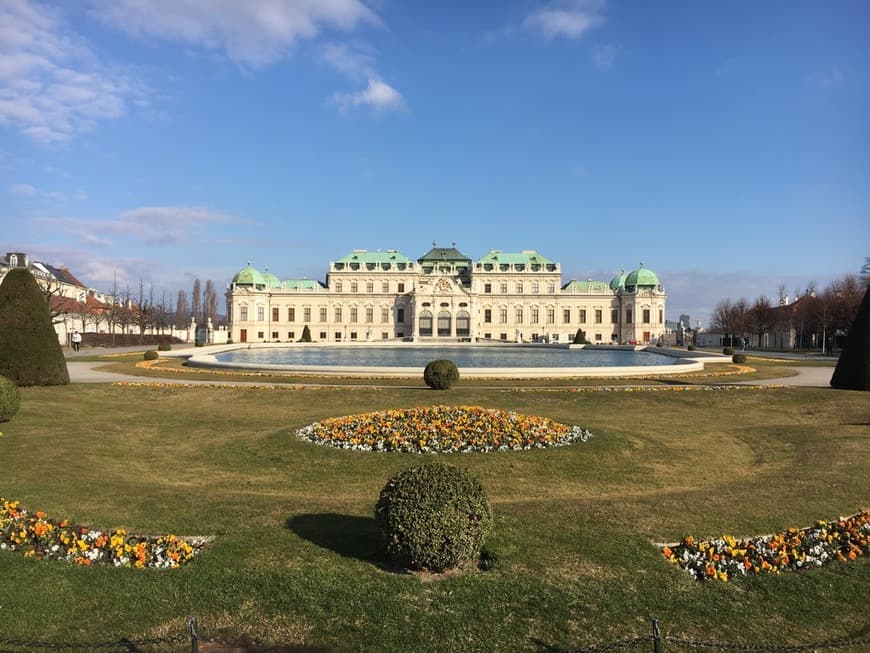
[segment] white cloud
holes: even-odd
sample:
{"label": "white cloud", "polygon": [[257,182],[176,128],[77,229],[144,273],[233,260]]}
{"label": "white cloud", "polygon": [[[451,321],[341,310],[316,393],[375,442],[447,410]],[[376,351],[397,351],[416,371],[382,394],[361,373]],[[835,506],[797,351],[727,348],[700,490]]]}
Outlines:
{"label": "white cloud", "polygon": [[596,66],[602,71],[607,71],[611,69],[615,61],[618,49],[611,45],[606,45],[595,48],[593,58]]}
{"label": "white cloud", "polygon": [[284,58],[297,41],[317,37],[324,29],[336,29],[349,32],[364,24],[380,26],[380,18],[359,0],[92,0],[95,16],[116,28],[136,36],[150,36],[183,43],[222,53],[237,64],[254,68],[274,63]]}
{"label": "white cloud", "polygon": [[47,143],[70,140],[78,134],[94,128],[99,121],[120,118],[126,115],[128,104],[134,101],[147,104],[145,87],[138,79],[101,63],[87,42],[68,28],[59,12],[30,0],[11,0],[0,4],[0,80],[0,125],[13,127],[37,142]]}
{"label": "white cloud", "polygon": [[333,95],[332,101],[343,110],[356,106],[368,106],[377,112],[388,110],[402,110],[406,106],[401,94],[388,84],[378,79],[369,79],[366,89],[356,93],[338,94]]}
{"label": "white cloud", "polygon": [[362,79],[377,77],[374,66],[375,58],[373,50],[364,44],[357,43],[352,46],[347,44],[331,44],[324,47],[322,53],[323,60],[335,69],[353,79]]}
{"label": "white cloud", "polygon": [[172,245],[188,241],[192,230],[205,224],[226,223],[236,221],[233,217],[215,212],[203,207],[154,206],[140,208],[122,212],[115,219],[103,220],[70,217],[58,218],[36,218],[36,222],[52,225],[57,228],[78,236],[83,243],[105,246],[110,245],[109,236],[136,238],[147,245]]}
{"label": "white cloud", "polygon": [[33,186],[29,184],[15,184],[9,187],[9,192],[15,195],[32,196],[37,194],[37,189]]}
{"label": "white cloud", "polygon": [[540,33],[548,40],[559,38],[577,39],[604,22],[602,11],[605,4],[604,0],[554,0],[543,7],[527,15],[522,24],[523,29]]}

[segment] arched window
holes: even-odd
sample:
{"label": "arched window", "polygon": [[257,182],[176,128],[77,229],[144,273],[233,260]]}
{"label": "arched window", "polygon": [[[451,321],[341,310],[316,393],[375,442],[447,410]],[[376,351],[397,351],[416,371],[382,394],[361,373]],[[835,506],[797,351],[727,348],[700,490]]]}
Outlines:
{"label": "arched window", "polygon": [[451,314],[447,311],[441,311],[438,315],[438,336],[451,336]]}
{"label": "arched window", "polygon": [[433,330],[433,317],[430,311],[425,310],[420,313],[419,320],[419,336],[432,336]]}
{"label": "arched window", "polygon": [[456,318],[456,335],[460,337],[466,337],[470,336],[470,314],[466,311],[458,311]]}

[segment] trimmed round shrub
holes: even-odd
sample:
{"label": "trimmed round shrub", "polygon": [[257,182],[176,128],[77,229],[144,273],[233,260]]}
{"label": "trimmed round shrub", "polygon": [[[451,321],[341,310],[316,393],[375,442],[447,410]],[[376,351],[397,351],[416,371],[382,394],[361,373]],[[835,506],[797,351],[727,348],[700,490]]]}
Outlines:
{"label": "trimmed round shrub", "polygon": [[8,421],[18,412],[20,405],[20,392],[16,384],[6,377],[0,376],[0,422],[4,422]]}
{"label": "trimmed round shrub", "polygon": [[459,372],[457,366],[452,360],[444,359],[429,361],[424,370],[424,381],[430,388],[438,390],[447,390],[459,380]]}
{"label": "trimmed round shrub", "polygon": [[687,350],[690,351],[694,351],[696,348],[697,347],[693,344],[689,344],[687,347]]}
{"label": "trimmed round shrub", "polygon": [[170,343],[159,343],[158,348],[159,351],[169,351],[173,348],[172,347]]}
{"label": "trimmed round shrub", "polygon": [[736,364],[741,364],[746,363],[747,359],[746,355],[741,353],[737,353],[732,356],[732,362]]}
{"label": "trimmed round shrub", "polygon": [[460,566],[465,562],[473,561],[476,565],[484,540],[492,524],[492,512],[487,495],[479,481],[466,470],[441,463],[430,463],[407,469],[390,479],[381,491],[375,510],[375,517],[384,551],[390,560],[405,567],[440,572]]}
{"label": "trimmed round shrub", "polygon": [[0,284],[0,375],[6,376],[19,387],[63,385],[70,383],[66,361],[55,330],[46,298],[32,274],[26,268],[12,268],[5,276]]}
{"label": "trimmed round shrub", "polygon": [[734,354],[734,349],[731,347],[724,347],[723,350],[723,354],[726,355],[730,355]]}
{"label": "trimmed round shrub", "polygon": [[144,360],[156,360],[160,357],[159,356],[158,352],[153,350],[149,350],[144,352]]}

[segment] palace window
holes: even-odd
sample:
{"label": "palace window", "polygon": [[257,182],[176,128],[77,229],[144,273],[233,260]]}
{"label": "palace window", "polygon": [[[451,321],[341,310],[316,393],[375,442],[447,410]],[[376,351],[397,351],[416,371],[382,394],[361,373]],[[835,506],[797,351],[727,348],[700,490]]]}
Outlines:
{"label": "palace window", "polygon": [[522,294],[523,292],[523,286],[522,282],[518,282],[516,285],[516,293],[518,294]]}
{"label": "palace window", "polygon": [[595,341],[600,341],[602,340],[602,336],[600,333],[596,333],[595,336]]}
{"label": "palace window", "polygon": [[419,324],[418,328],[420,336],[432,336],[433,330],[433,317],[431,311],[421,311],[419,319]]}
{"label": "palace window", "polygon": [[288,310],[287,314],[288,316],[287,321],[290,322],[294,322],[295,320],[295,307],[288,307],[287,311]]}
{"label": "palace window", "polygon": [[335,307],[334,312],[334,321],[340,323],[342,320],[342,308],[340,307]]}
{"label": "palace window", "polygon": [[327,338],[327,332],[319,332],[319,339],[322,340],[326,340]]}
{"label": "palace window", "polygon": [[289,331],[288,334],[288,340],[294,340],[296,336],[294,331]]}
{"label": "palace window", "polygon": [[650,309],[643,309],[643,323],[647,324],[650,323]]}
{"label": "palace window", "polygon": [[279,320],[279,308],[277,307],[273,307],[272,310],[272,321],[274,322],[278,322]]}
{"label": "palace window", "polygon": [[400,282],[396,285],[398,285],[397,290],[398,293],[404,293],[405,291],[405,286],[404,282]]}
{"label": "palace window", "polygon": [[366,287],[366,292],[370,294],[374,292],[374,283],[372,282],[367,282]]}
{"label": "palace window", "polygon": [[239,309],[239,313],[240,313],[239,317],[240,321],[247,321],[248,317],[248,313],[247,306],[240,306]]}
{"label": "palace window", "polygon": [[265,316],[264,307],[262,306],[258,306],[257,309],[257,321],[264,321],[264,314]]}
{"label": "palace window", "polygon": [[548,293],[552,294],[553,293],[555,292],[555,286],[554,282],[549,282],[548,285]]}
{"label": "palace window", "polygon": [[603,321],[603,313],[602,309],[595,309],[595,323],[600,325]]}
{"label": "palace window", "polygon": [[352,282],[351,285],[351,293],[357,293],[358,291],[358,283],[356,282]]}
{"label": "palace window", "polygon": [[485,283],[484,286],[484,293],[489,295],[492,291],[492,284],[490,283]]}
{"label": "palace window", "polygon": [[555,309],[551,308],[547,308],[547,324],[551,324],[555,323]]}
{"label": "palace window", "polygon": [[519,324],[523,324],[523,309],[521,308],[516,308],[515,313],[515,322]]}
{"label": "palace window", "polygon": [[470,335],[470,316],[468,312],[464,311],[458,311],[456,319],[456,335],[461,337],[465,336],[466,337]]}
{"label": "palace window", "polygon": [[664,321],[663,318],[663,310],[661,309],[659,309],[659,320],[658,318],[659,323],[662,323]]}
{"label": "palace window", "polygon": [[438,315],[438,336],[444,337],[451,335],[451,314],[447,311],[441,311]]}
{"label": "palace window", "polygon": [[500,340],[505,341],[507,340],[507,333],[501,333],[500,336]]}
{"label": "palace window", "polygon": [[358,320],[358,311],[357,307],[352,307],[350,310],[350,322],[355,324]]}
{"label": "palace window", "polygon": [[398,309],[397,310],[397,322],[401,324],[405,324],[405,312],[404,308],[400,308]]}
{"label": "palace window", "polygon": [[499,323],[502,324],[506,324],[507,322],[507,318],[508,312],[506,308],[501,308],[500,311],[500,318]]}
{"label": "palace window", "polygon": [[319,321],[322,323],[327,321],[327,308],[325,307],[320,307],[319,310]]}
{"label": "palace window", "polygon": [[350,333],[350,339],[352,340],[356,340],[357,338],[357,332],[354,331]]}
{"label": "palace window", "polygon": [[279,340],[279,334],[277,331],[273,331],[271,336],[272,340]]}
{"label": "palace window", "polygon": [[373,308],[371,307],[367,307],[366,310],[366,322],[368,323],[372,323],[373,321]]}
{"label": "palace window", "polygon": [[579,314],[579,322],[582,323],[586,323],[587,317],[586,309],[580,309]]}
{"label": "palace window", "polygon": [[563,323],[566,324],[570,324],[571,318],[571,313],[570,309],[563,309]]}
{"label": "palace window", "polygon": [[341,293],[342,291],[342,282],[340,281],[336,281],[334,286],[337,293]]}
{"label": "palace window", "polygon": [[492,310],[490,309],[485,309],[484,312],[484,323],[491,323],[492,321]]}
{"label": "palace window", "polygon": [[500,290],[501,294],[507,294],[508,290],[508,283],[504,282],[500,284]]}
{"label": "palace window", "polygon": [[628,324],[632,324],[633,318],[633,313],[631,308],[627,308],[626,311],[626,323]]}
{"label": "palace window", "polygon": [[538,324],[539,322],[539,310],[536,306],[531,309],[531,323],[534,324]]}
{"label": "palace window", "polygon": [[386,340],[390,337],[389,336],[388,332],[382,332],[381,335],[382,340]]}
{"label": "palace window", "polygon": [[532,282],[531,291],[534,295],[539,293],[539,283],[537,282]]}
{"label": "palace window", "polygon": [[304,322],[308,323],[309,322],[311,321],[311,308],[306,306],[303,310],[303,314]]}
{"label": "palace window", "polygon": [[384,323],[388,323],[390,318],[389,317],[389,309],[385,307],[383,307],[381,313],[381,322]]}
{"label": "palace window", "polygon": [[616,324],[618,321],[618,310],[616,309],[612,309],[611,312],[611,323]]}
{"label": "palace window", "polygon": [[382,285],[382,292],[385,293],[389,293],[389,282],[383,282]]}

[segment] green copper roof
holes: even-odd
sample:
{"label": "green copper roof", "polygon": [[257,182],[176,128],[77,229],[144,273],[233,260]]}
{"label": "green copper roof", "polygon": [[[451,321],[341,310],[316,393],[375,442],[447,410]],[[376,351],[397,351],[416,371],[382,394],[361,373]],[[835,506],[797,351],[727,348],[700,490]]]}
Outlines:
{"label": "green copper roof", "polygon": [[599,293],[606,292],[609,288],[608,284],[604,282],[588,280],[582,281],[572,280],[561,288],[564,292],[580,294],[593,293]]}
{"label": "green copper roof", "polygon": [[285,289],[300,290],[320,290],[326,287],[319,281],[311,279],[288,279],[283,281],[283,286]]}
{"label": "green copper roof", "polygon": [[653,271],[645,268],[642,262],[639,268],[633,271],[626,277],[625,282],[626,288],[635,287],[656,287],[660,285],[659,279]]}
{"label": "green copper roof", "polygon": [[459,251],[455,247],[443,248],[433,246],[428,252],[418,259],[418,263],[431,262],[455,262],[470,263],[471,259]]}
{"label": "green copper roof", "polygon": [[265,286],[266,283],[262,274],[257,270],[251,267],[249,262],[246,267],[241,270],[233,277],[232,282],[239,285]]}
{"label": "green copper roof", "polygon": [[372,252],[362,249],[358,249],[335,261],[335,263],[344,263],[348,264],[353,263],[372,264],[395,263],[411,263],[409,259],[396,250],[391,250]]}
{"label": "green copper roof", "polygon": [[627,275],[624,270],[621,270],[619,275],[615,276],[610,282],[609,286],[611,290],[616,291],[624,288]]}
{"label": "green copper roof", "polygon": [[554,262],[534,250],[525,250],[516,253],[512,252],[503,252],[499,250],[492,250],[483,257],[477,263],[504,264],[523,264],[527,265],[538,264],[554,264]]}
{"label": "green copper roof", "polygon": [[281,286],[281,282],[278,277],[273,274],[269,272],[268,267],[263,274],[263,278],[266,286],[269,288],[278,288]]}

